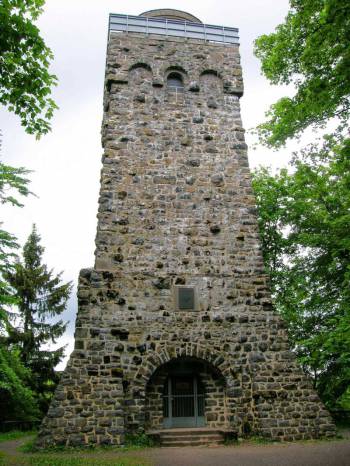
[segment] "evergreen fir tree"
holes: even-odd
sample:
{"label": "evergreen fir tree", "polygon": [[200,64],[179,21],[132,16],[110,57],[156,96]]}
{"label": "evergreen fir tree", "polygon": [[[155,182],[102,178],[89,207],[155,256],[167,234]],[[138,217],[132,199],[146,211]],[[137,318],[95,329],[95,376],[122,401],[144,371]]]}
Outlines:
{"label": "evergreen fir tree", "polygon": [[23,364],[32,371],[31,388],[38,394],[41,410],[46,410],[58,379],[58,375],[54,370],[55,366],[59,363],[64,355],[64,345],[56,350],[42,349],[43,345],[54,343],[64,334],[67,324],[60,320],[54,321],[55,317],[60,316],[66,307],[72,287],[71,282],[61,283],[61,272],[57,276],[42,263],[42,257],[44,250],[40,243],[41,239],[34,224],[33,228],[23,249],[23,259],[15,264],[14,268],[6,274],[6,278],[11,287],[15,290],[17,299],[17,323],[10,328],[9,342],[19,347]]}

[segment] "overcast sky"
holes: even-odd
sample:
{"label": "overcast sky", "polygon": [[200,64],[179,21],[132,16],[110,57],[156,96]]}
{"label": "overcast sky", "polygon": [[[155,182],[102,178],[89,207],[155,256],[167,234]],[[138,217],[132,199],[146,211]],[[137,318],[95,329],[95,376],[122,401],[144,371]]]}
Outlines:
{"label": "overcast sky", "polygon": [[[37,22],[43,37],[55,56],[51,69],[58,77],[59,83],[52,94],[59,107],[52,124],[52,132],[38,141],[26,134],[19,124],[18,118],[0,108],[0,127],[2,131],[2,158],[4,162],[14,166],[24,166],[33,171],[31,175],[31,189],[38,196],[25,199],[24,209],[3,208],[1,217],[4,221],[4,228],[14,233],[23,244],[30,232],[32,223],[36,223],[45,250],[45,262],[57,272],[64,271],[63,278],[74,282],[74,292],[63,318],[70,321],[69,330],[61,342],[69,344],[67,354],[72,350],[75,314],[77,310],[75,293],[79,269],[93,266],[98,193],[102,151],[100,137],[108,16],[109,12],[134,15],[156,8],[172,8],[187,11],[206,23],[239,28],[245,93],[241,100],[243,124],[247,130],[254,127],[264,119],[264,113],[272,102],[286,93],[286,89],[270,86],[260,73],[259,62],[253,55],[253,40],[260,35],[272,32],[278,23],[282,22],[288,10],[288,0],[180,0],[156,1],[134,0],[130,2],[79,0],[47,0],[44,13]],[[287,163],[292,147],[276,153],[263,148],[248,151],[251,168],[263,163],[279,168]],[[247,141],[251,148],[254,141],[253,136],[248,134]]]}

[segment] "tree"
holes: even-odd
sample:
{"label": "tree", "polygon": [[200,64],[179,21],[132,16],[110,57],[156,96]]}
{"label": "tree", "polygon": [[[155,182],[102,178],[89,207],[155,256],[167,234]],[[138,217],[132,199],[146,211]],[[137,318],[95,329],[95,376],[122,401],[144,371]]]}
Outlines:
{"label": "tree", "polygon": [[[0,330],[8,325],[7,315],[4,306],[15,303],[15,297],[11,288],[3,276],[13,267],[14,259],[17,257],[15,251],[19,246],[15,237],[10,233],[0,227]],[[29,181],[26,175],[30,172],[22,167],[18,168],[11,167],[0,162],[0,204],[8,204],[22,208],[23,205],[14,194],[16,193],[22,196],[27,196],[31,193],[28,187]]]}
{"label": "tree", "polygon": [[44,0],[2,0],[0,6],[0,103],[20,117],[22,125],[28,133],[33,134],[39,137],[50,130],[50,121],[57,106],[50,96],[52,87],[56,85],[57,79],[55,75],[49,73],[49,64],[53,57],[51,50],[46,46],[44,41],[40,35],[40,31],[34,23],[43,11]]}
{"label": "tree", "polygon": [[[50,97],[51,89],[56,83],[57,78],[48,71],[50,61],[53,57],[51,51],[46,45],[40,34],[39,30],[33,23],[43,11],[44,0],[2,0],[0,4],[0,103],[16,114],[20,116],[21,122],[26,131],[39,137],[50,130],[50,120],[53,114],[53,110],[57,107]],[[29,171],[22,167],[16,168],[0,163],[0,203],[7,203],[17,206],[24,206],[12,195],[13,191],[25,196],[29,195],[28,185],[29,181],[27,177]],[[19,246],[14,235],[0,228],[0,327],[4,325],[5,317],[3,306],[13,301],[10,288],[4,279],[4,272],[10,267],[15,255],[15,251]],[[8,190],[12,191],[10,195],[5,195]]]}
{"label": "tree", "polygon": [[276,307],[288,323],[289,335],[295,350],[306,372],[310,373],[321,396],[330,408],[344,406],[349,395],[350,377],[350,242],[349,234],[350,228],[350,140],[328,138],[322,150],[312,145],[292,160],[293,173],[289,173],[286,169],[281,170],[274,176],[265,168],[258,170],[254,175],[253,185],[257,200],[259,215],[259,225],[263,241],[264,260],[271,277],[272,289]]}
{"label": "tree", "polygon": [[[16,238],[10,233],[0,227],[0,409],[2,421],[14,420],[29,421],[36,420],[39,414],[38,404],[33,392],[28,385],[30,378],[30,370],[26,369],[20,359],[18,348],[9,346],[7,336],[12,329],[8,305],[14,305],[17,301],[14,292],[4,276],[14,268],[14,261],[17,256],[15,252],[19,247]],[[29,181],[26,177],[28,171],[23,168],[14,168],[0,162],[0,203],[22,207],[22,203],[18,199],[16,195],[26,196],[31,193],[28,188]]]}
{"label": "tree", "polygon": [[20,349],[21,359],[24,365],[32,371],[31,387],[38,394],[43,411],[47,406],[48,401],[57,381],[57,376],[54,369],[64,355],[64,346],[54,350],[42,349],[42,346],[51,343],[56,343],[57,338],[63,335],[67,324],[60,320],[53,322],[53,319],[62,314],[66,307],[72,286],[71,282],[61,284],[61,274],[55,275],[41,262],[44,249],[40,244],[40,237],[34,225],[32,231],[23,249],[23,259],[15,264],[14,269],[6,272],[6,278],[10,286],[16,291],[17,301],[16,307],[18,323],[10,328],[9,335],[9,343],[17,345]]}
{"label": "tree", "polygon": [[276,306],[288,322],[290,336],[305,370],[313,376],[315,385],[326,403],[331,407],[348,403],[350,388],[350,302],[349,293],[350,271],[350,244],[348,239],[350,202],[350,139],[347,131],[350,111],[350,4],[341,0],[290,0],[290,9],[283,23],[272,34],[260,36],[255,42],[255,53],[261,60],[263,73],[272,84],[292,84],[295,89],[294,97],[284,97],[273,104],[267,114],[267,121],[258,126],[259,142],[275,149],[285,144],[288,139],[297,138],[308,128],[325,130],[334,127],[330,134],[293,156],[291,171],[281,170],[274,176],[266,168],[255,173],[254,186],[258,201],[265,262],[271,277]]}
{"label": "tree", "polygon": [[1,421],[30,421],[37,420],[40,414],[37,401],[32,390],[28,387],[31,376],[30,370],[24,367],[21,361],[18,349],[14,348],[6,348],[1,345],[0,348],[0,403]]}
{"label": "tree", "polygon": [[335,117],[339,122],[338,133],[346,128],[350,113],[350,3],[343,0],[290,0],[290,10],[284,22],[277,27],[274,33],[259,37],[255,42],[255,53],[262,63],[262,72],[272,84],[293,84],[297,90],[293,98],[284,97],[272,105],[267,115],[269,119],[258,127],[261,142],[272,147],[278,147],[284,144],[287,139],[298,136],[308,127],[322,126]]}
{"label": "tree", "polygon": [[[0,103],[20,117],[21,123],[27,132],[38,137],[50,131],[50,121],[57,106],[50,97],[51,90],[58,79],[48,71],[52,53],[41,37],[38,29],[33,23],[42,12],[44,0],[2,0],[0,4]],[[19,247],[15,236],[0,228],[0,403],[2,418],[9,416],[13,419],[27,419],[37,415],[37,403],[28,385],[28,380],[33,380],[29,369],[24,367],[19,358],[17,346],[9,341],[8,334],[14,335],[14,328],[11,321],[8,306],[16,303],[17,299],[6,277],[12,274],[16,252]],[[28,188],[28,170],[22,167],[16,168],[0,163],[0,203],[23,207],[13,193],[27,196],[30,192]]]}

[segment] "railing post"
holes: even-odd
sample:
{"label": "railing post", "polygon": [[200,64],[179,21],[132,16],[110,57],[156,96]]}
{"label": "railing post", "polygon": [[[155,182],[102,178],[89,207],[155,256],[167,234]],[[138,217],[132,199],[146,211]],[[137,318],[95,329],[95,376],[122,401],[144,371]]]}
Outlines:
{"label": "railing post", "polygon": [[194,411],[195,423],[197,427],[198,419],[198,395],[197,391],[198,391],[197,381],[197,377],[195,376],[193,380],[194,386]]}
{"label": "railing post", "polygon": [[172,381],[171,377],[168,377],[168,396],[169,394],[168,403],[168,416],[171,421],[172,418],[172,385],[171,381]]}

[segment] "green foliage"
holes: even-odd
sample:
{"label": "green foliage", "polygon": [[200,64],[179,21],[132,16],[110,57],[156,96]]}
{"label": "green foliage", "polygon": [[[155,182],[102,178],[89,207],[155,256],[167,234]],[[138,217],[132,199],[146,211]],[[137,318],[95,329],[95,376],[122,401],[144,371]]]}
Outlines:
{"label": "green foliage", "polygon": [[[56,107],[50,96],[52,86],[56,84],[56,77],[48,72],[49,63],[53,55],[40,36],[38,29],[33,23],[42,12],[44,0],[2,0],[0,6],[0,103],[20,117],[21,123],[27,132],[39,137],[50,130],[50,120]],[[30,329],[20,331],[13,324],[14,313],[9,311],[9,306],[22,305],[9,280],[18,268],[20,263],[15,265],[16,251],[19,247],[15,236],[0,228],[0,385],[0,398],[2,419],[9,418],[19,420],[35,419],[39,413],[32,389],[28,387],[29,380],[37,392],[35,396],[43,398],[46,404],[48,389],[44,390],[45,385],[52,391],[56,376],[53,371],[53,366],[62,355],[63,349],[56,352],[39,352],[40,344],[49,340],[52,335],[59,336],[64,326],[57,323],[53,325],[54,331],[45,326],[45,311],[38,316],[42,324],[39,341],[36,343],[36,329],[30,334]],[[0,163],[0,203],[19,207],[23,206],[16,195],[26,196],[31,193],[28,188],[29,181],[26,176],[29,172],[24,167],[16,168]],[[36,348],[41,356],[41,360],[33,357],[30,364],[25,367],[22,363],[28,364],[27,356],[24,357],[23,348],[29,339],[34,339],[32,346]],[[60,289],[50,272],[45,275],[51,282],[51,302],[56,311],[59,298],[53,297]],[[29,368],[43,363],[43,380],[38,376],[33,378]],[[67,287],[60,288],[63,295],[70,292]],[[18,348],[22,349],[20,362]]]}
{"label": "green foliage", "polygon": [[23,464],[39,466],[83,466],[87,465],[96,466],[145,466],[150,464],[144,461],[137,458],[123,457],[113,459],[93,458],[85,458],[80,456],[59,457],[52,455],[37,455],[27,459],[28,462]]}
{"label": "green foliage", "polygon": [[22,431],[24,430],[12,430],[12,431],[0,433],[0,443],[12,440],[14,440],[30,436],[34,436],[37,432],[33,430]]}
{"label": "green foliage", "polygon": [[144,433],[140,433],[138,434],[126,434],[125,439],[125,446],[130,448],[131,447],[153,447],[155,444],[151,437],[147,435]]}
{"label": "green foliage", "polygon": [[[56,105],[50,97],[51,89],[56,83],[56,77],[48,72],[49,62],[53,58],[50,50],[45,44],[40,35],[38,28],[33,24],[42,12],[44,0],[2,0],[0,6],[0,103],[19,116],[22,124],[26,131],[39,137],[50,130],[50,120]],[[4,230],[0,229],[0,332],[6,321],[5,305],[14,304],[14,298],[10,288],[4,277],[4,272],[8,271],[16,255],[15,250],[19,247],[15,236]],[[25,177],[29,173],[24,167],[16,168],[0,163],[0,202],[22,207],[23,205],[12,193],[16,192],[20,195],[25,196],[29,194],[28,186],[29,180]]]}
{"label": "green foliage", "polygon": [[104,458],[100,453],[99,456],[90,457],[86,455],[59,454],[47,454],[23,455],[9,456],[0,452],[0,465],[12,466],[83,466],[87,465],[94,466],[150,466],[154,463],[150,463],[146,458],[134,457],[119,453],[113,457],[108,456]]}
{"label": "green foliage", "polygon": [[19,351],[15,349],[8,350],[0,345],[0,409],[2,421],[23,420],[31,421],[37,419],[39,415],[39,411],[37,402],[32,391],[28,386],[30,375],[30,371],[24,367],[20,359]]}
{"label": "green foliage", "polygon": [[61,274],[54,275],[52,270],[48,270],[46,265],[42,264],[42,256],[44,249],[40,244],[40,238],[34,225],[33,229],[23,249],[23,260],[16,263],[13,268],[6,273],[5,277],[11,288],[15,290],[17,301],[16,306],[13,310],[14,323],[8,330],[8,344],[16,345],[20,348],[22,360],[25,366],[31,370],[30,386],[35,392],[39,400],[42,411],[46,411],[53,391],[58,380],[58,376],[54,369],[64,355],[64,347],[54,350],[43,350],[42,345],[52,342],[56,344],[56,339],[63,335],[67,324],[60,320],[53,322],[52,319],[62,314],[65,309],[72,287],[71,283],[61,283]]}
{"label": "green foliage", "polygon": [[269,146],[278,147],[284,144],[287,139],[300,135],[303,130],[310,126],[321,126],[334,117],[339,120],[339,130],[346,126],[350,113],[350,2],[342,0],[290,0],[290,10],[284,22],[277,27],[274,33],[259,37],[255,42],[255,54],[261,60],[263,74],[274,84],[294,84],[297,93],[292,97],[284,97],[272,105],[267,115],[268,120],[258,127],[260,140]]}
{"label": "green foliage", "polygon": [[[16,238],[10,233],[0,228],[0,332],[7,328],[8,324],[7,315],[5,311],[5,306],[15,303],[16,299],[11,288],[8,283],[4,278],[4,274],[13,268],[14,261],[17,256],[15,250],[19,248]],[[0,204],[9,204],[15,206],[22,207],[23,205],[15,195],[26,196],[31,193],[28,188],[29,180],[25,177],[29,172],[24,167],[16,168],[8,166],[0,162]]]}
{"label": "green foliage", "polygon": [[33,134],[39,137],[50,130],[50,121],[57,106],[50,97],[52,86],[56,85],[57,78],[47,70],[53,57],[52,52],[46,45],[34,23],[42,12],[44,0],[1,0],[0,8],[0,103],[20,117],[22,125],[28,133]]}
{"label": "green foliage", "polygon": [[[5,336],[13,329],[10,321],[11,315],[8,306],[16,304],[17,299],[13,289],[6,278],[6,274],[13,270],[15,260],[17,256],[15,252],[19,247],[16,238],[7,231],[0,229],[0,410],[2,420],[35,420],[39,414],[38,405],[33,393],[28,384],[30,377],[30,372],[21,362],[18,349],[15,347],[9,348]],[[23,168],[13,168],[0,162],[0,204],[8,204],[21,207],[22,203],[14,195],[26,196],[31,193],[28,188],[29,181],[26,177],[28,171]]]}
{"label": "green foliage", "polygon": [[17,257],[13,250],[19,247],[15,237],[8,232],[4,230],[0,229],[0,332],[7,328],[8,324],[7,313],[4,306],[13,304],[17,301],[7,281],[4,279],[3,274],[7,272],[12,267],[14,258]]}
{"label": "green foliage", "polygon": [[289,335],[304,369],[311,374],[322,398],[330,408],[337,407],[349,389],[350,383],[350,232],[350,140],[327,138],[321,151],[312,146],[302,151],[301,158],[294,158],[292,163],[293,173],[281,169],[274,177],[266,168],[258,170],[254,175],[253,187],[256,194],[259,213],[259,225],[263,241],[264,260],[271,277],[272,289],[277,309],[288,323]]}
{"label": "green foliage", "polygon": [[339,403],[339,408],[341,409],[349,412],[349,428],[350,426],[350,385],[340,398]]}
{"label": "green foliage", "polygon": [[45,461],[43,464],[58,465],[75,465],[86,464],[97,465],[136,466],[150,466],[150,463],[139,455],[135,458],[128,452],[140,449],[144,446],[142,445],[137,446],[133,445],[120,447],[116,445],[97,446],[93,444],[76,447],[53,446],[48,448],[38,450],[35,444],[35,439],[32,439],[19,448],[19,451],[27,454],[20,457],[24,464],[42,464],[40,461]]}
{"label": "green foliage", "polygon": [[312,145],[293,157],[292,172],[281,170],[274,176],[265,168],[255,173],[254,186],[258,202],[265,263],[270,273],[276,307],[288,323],[290,337],[304,369],[311,374],[322,398],[331,409],[346,405],[350,381],[350,191],[350,141],[347,131],[350,109],[350,3],[342,0],[290,0],[290,10],[284,22],[277,27],[274,33],[259,37],[255,43],[255,54],[261,59],[263,74],[274,84],[293,84],[296,90],[294,97],[284,97],[272,105],[267,115],[268,120],[257,128],[262,144],[277,148],[293,137],[299,137],[306,128],[323,128],[330,122],[337,125],[333,136],[325,136],[323,145]]}
{"label": "green foliage", "polygon": [[22,167],[18,168],[11,167],[0,162],[0,203],[4,204],[8,203],[15,206],[23,207],[23,205],[13,194],[13,190],[17,191],[17,195],[26,196],[31,193],[28,188],[29,180],[26,176],[29,172],[28,170]]}

